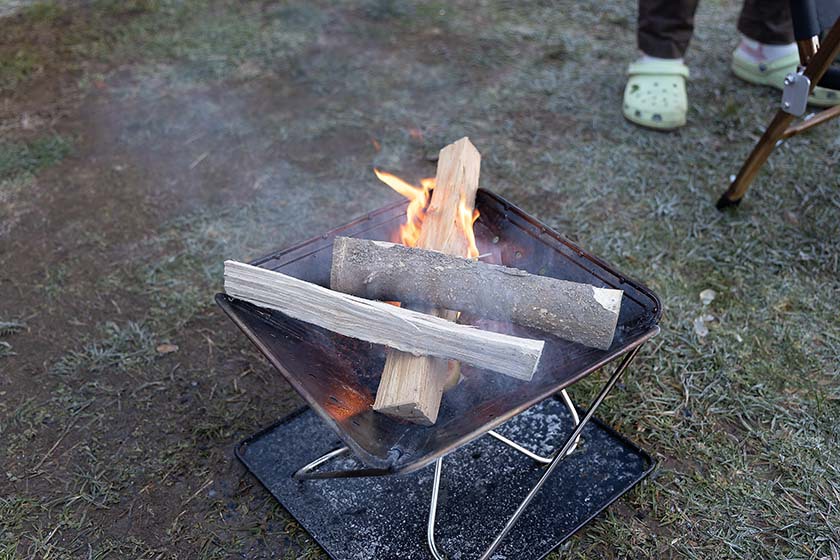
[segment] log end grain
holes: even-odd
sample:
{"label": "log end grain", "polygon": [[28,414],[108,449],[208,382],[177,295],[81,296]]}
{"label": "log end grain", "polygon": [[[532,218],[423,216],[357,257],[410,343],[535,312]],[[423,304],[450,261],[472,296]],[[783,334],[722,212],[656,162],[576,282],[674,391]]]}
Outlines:
{"label": "log end grain", "polygon": [[620,290],[600,288],[593,286],[593,297],[604,309],[617,316],[619,314],[623,292]]}
{"label": "log end grain", "polygon": [[391,350],[388,354],[373,407],[375,411],[420,425],[429,426],[436,422],[442,395],[450,373],[449,360],[429,357],[418,361],[415,356],[399,351]]}

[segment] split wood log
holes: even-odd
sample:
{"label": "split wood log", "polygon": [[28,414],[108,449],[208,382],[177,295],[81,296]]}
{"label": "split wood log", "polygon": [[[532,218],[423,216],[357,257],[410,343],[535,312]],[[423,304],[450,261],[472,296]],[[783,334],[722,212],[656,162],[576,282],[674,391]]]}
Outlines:
{"label": "split wood log", "polygon": [[530,274],[521,270],[404,246],[392,243],[351,238],[337,237],[334,242],[331,275],[331,289],[369,299],[398,301],[469,312],[482,317],[514,323],[539,329],[563,339],[606,350],[612,343],[621,305],[622,291]]}
{"label": "split wood log", "polygon": [[[422,225],[418,242],[419,247],[467,257],[468,245],[467,237],[460,224],[458,211],[461,203],[472,213],[478,187],[481,157],[478,151],[468,138],[464,137],[440,150],[436,174],[436,181]],[[451,368],[448,362],[439,359],[415,356],[397,351],[392,351],[388,354],[373,408],[377,411],[424,425],[435,424],[444,390],[452,377],[457,381],[461,371],[456,367]],[[454,321],[458,317],[456,312],[427,308],[425,311]]]}
{"label": "split wood log", "polygon": [[278,310],[292,317],[347,336],[398,349],[413,356],[434,356],[445,359],[454,359],[524,380],[530,380],[536,370],[544,345],[543,341],[516,337],[459,324],[427,314],[334,291],[281,273],[235,261],[225,261],[224,278],[225,293],[261,307]]}

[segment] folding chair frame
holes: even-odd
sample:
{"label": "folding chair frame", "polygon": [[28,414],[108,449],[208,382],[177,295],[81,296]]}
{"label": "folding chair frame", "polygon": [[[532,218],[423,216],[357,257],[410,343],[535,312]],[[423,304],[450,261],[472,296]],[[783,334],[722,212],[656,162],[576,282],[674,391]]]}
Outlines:
{"label": "folding chair frame", "polygon": [[[791,124],[797,116],[779,109],[774,118],[746,160],[729,188],[719,199],[716,205],[719,210],[739,204],[763,165],[767,160],[774,148],[783,141],[840,115],[840,104],[821,111],[797,124]],[[821,45],[818,35],[809,39],[797,41],[804,76],[810,79],[810,92],[814,89],[829,69],[833,61],[840,53],[840,19],[832,26]]]}

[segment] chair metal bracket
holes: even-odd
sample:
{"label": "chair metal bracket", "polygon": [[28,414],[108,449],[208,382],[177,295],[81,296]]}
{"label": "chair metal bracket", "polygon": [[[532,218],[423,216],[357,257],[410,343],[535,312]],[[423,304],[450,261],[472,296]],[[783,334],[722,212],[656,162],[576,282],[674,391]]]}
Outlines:
{"label": "chair metal bracket", "polygon": [[781,109],[786,113],[797,116],[802,116],[806,110],[811,87],[811,80],[800,71],[788,74],[785,78],[782,98]]}

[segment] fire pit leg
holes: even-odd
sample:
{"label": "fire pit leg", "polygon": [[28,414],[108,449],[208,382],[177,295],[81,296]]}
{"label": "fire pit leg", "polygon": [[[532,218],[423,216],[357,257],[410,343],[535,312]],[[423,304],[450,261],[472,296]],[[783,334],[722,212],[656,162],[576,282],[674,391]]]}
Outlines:
{"label": "fire pit leg", "polygon": [[[479,560],[488,560],[499,546],[504,538],[510,531],[533,499],[561,461],[567,457],[571,449],[576,445],[583,430],[599,406],[638,353],[641,345],[638,345],[627,354],[595,399],[584,417],[578,424],[561,449],[554,453],[549,465],[541,477],[520,504],[501,531],[482,555]],[[434,534],[443,457],[436,461],[430,508],[427,527],[427,542],[431,553],[435,560],[446,560],[436,546]]]}
{"label": "fire pit leg", "polygon": [[369,468],[339,471],[333,471],[313,472],[316,468],[332,459],[345,454],[349,452],[349,448],[345,446],[334,449],[297,470],[292,476],[295,480],[306,480],[336,478],[349,478],[358,477],[381,476],[393,474],[392,472],[386,469],[375,469]]}
{"label": "fire pit leg", "polygon": [[[333,450],[312,461],[299,469],[292,475],[295,480],[305,480],[335,478],[344,478],[385,475],[392,474],[389,470],[361,469],[341,471],[334,471],[312,472],[318,467],[332,459],[346,454],[351,450],[345,446]],[[488,434],[526,456],[541,464],[549,464],[553,459],[549,457],[543,457],[531,451],[519,444],[494,431],[489,431]],[[565,389],[560,391],[561,396],[573,419],[575,426],[579,425],[580,421],[579,416],[568,394]],[[565,454],[571,454],[576,448],[580,439],[579,435],[575,440],[573,445]]]}
{"label": "fire pit leg", "polygon": [[[503,443],[517,451],[527,456],[538,463],[543,464],[550,464],[554,457],[543,457],[531,451],[514,441],[500,434],[494,430],[490,430],[488,434]],[[566,390],[564,388],[560,393],[563,401],[572,416],[574,427],[580,423],[580,419],[577,410],[571,400]],[[580,435],[574,442],[574,445],[567,451],[566,455],[571,454],[577,447],[580,440]]]}

